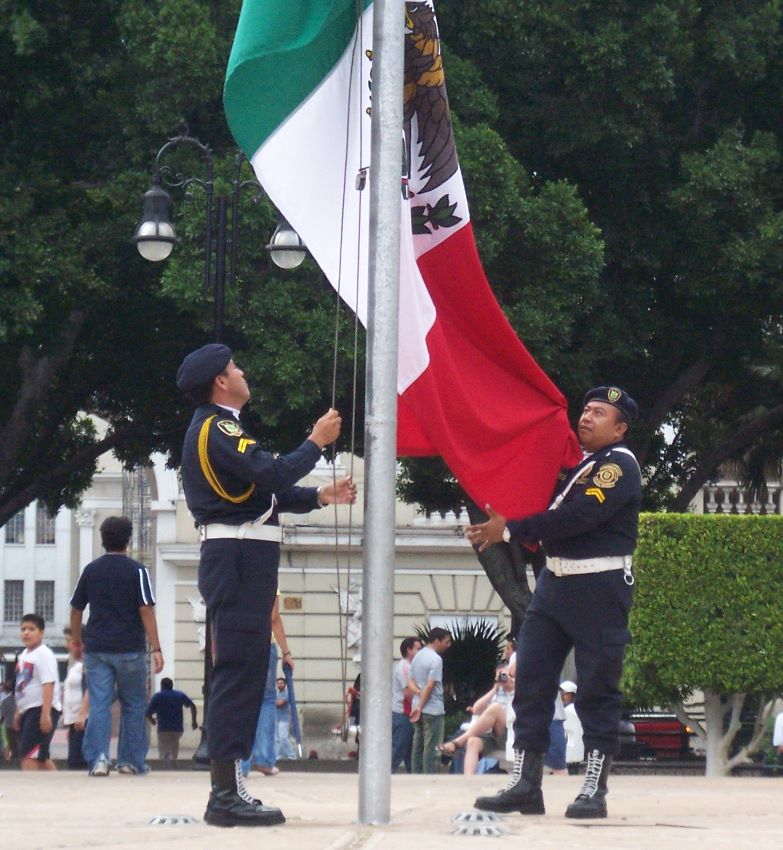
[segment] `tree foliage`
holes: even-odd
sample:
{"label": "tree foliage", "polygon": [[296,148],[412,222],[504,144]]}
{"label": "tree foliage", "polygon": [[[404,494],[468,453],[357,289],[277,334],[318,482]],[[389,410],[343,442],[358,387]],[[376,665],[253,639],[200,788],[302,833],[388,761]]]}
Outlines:
{"label": "tree foliage", "polygon": [[[43,499],[50,508],[73,506],[93,475],[97,456],[112,447],[126,463],[143,462],[154,449],[170,453],[175,463],[188,416],[174,388],[175,371],[184,353],[212,338],[212,289],[203,289],[204,195],[196,183],[187,194],[173,192],[175,225],[182,240],[167,263],[155,267],[140,258],[129,240],[141,212],[141,196],[149,184],[155,152],[186,121],[192,133],[213,147],[216,193],[229,193],[236,152],[222,116],[222,80],[241,0],[163,0],[155,5],[135,0],[23,0],[0,4],[0,104],[2,108],[0,182],[0,364],[3,386],[0,408],[0,524],[33,499]],[[332,361],[336,327],[340,327],[337,404],[350,410],[354,327],[351,317],[337,316],[333,297],[312,262],[291,277],[274,269],[263,249],[276,223],[270,203],[247,192],[242,197],[238,234],[239,276],[226,295],[227,341],[233,346],[256,389],[251,426],[265,444],[281,449],[296,446],[313,420],[331,403]],[[206,162],[185,154],[174,159],[185,175],[206,179]],[[109,422],[108,432],[97,434],[90,413]]]}
{"label": "tree foliage", "polygon": [[[634,640],[627,653],[623,684],[627,697],[636,704],[672,704],[681,716],[688,714],[684,704],[695,689],[705,695],[706,727],[687,717],[706,747],[708,773],[727,772],[731,765],[746,757],[748,749],[728,758],[746,696],[783,694],[783,601],[780,594],[783,572],[780,556],[783,546],[783,517],[660,515],[642,516],[640,542],[634,565],[637,579],[630,625]],[[761,698],[759,727],[763,729],[765,700]]]}
{"label": "tree foliage", "polygon": [[[532,183],[539,203],[555,188],[584,203],[587,223],[599,232],[605,248],[594,279],[584,255],[574,268],[559,262],[551,244],[530,244],[531,223],[517,229],[515,244],[501,257],[485,257],[490,277],[522,339],[571,400],[576,413],[585,387],[608,380],[626,386],[639,401],[643,417],[632,440],[648,477],[647,503],[682,509],[723,461],[737,461],[774,457],[783,420],[780,391],[783,200],[781,193],[781,3],[762,0],[695,2],[688,0],[641,0],[596,4],[587,0],[538,2],[439,0],[440,31],[449,48],[446,69],[452,107],[464,122],[490,119],[492,128]],[[561,272],[530,276],[531,256],[544,257]],[[669,445],[660,436],[666,422],[677,436]],[[449,73],[450,56],[457,56],[457,75]],[[568,277],[581,266],[583,278]],[[472,103],[474,89],[483,113]]]}
{"label": "tree foliage", "polygon": [[[780,105],[783,100],[780,0],[627,0],[598,4],[583,0],[437,0],[457,143],[479,247],[491,284],[520,337],[578,410],[585,387],[607,381],[623,384],[639,399],[643,417],[632,439],[646,472],[648,505],[682,508],[721,464],[730,459],[758,480],[783,450],[783,320],[783,236]],[[32,498],[73,505],[100,452],[112,446],[130,463],[159,448],[177,457],[186,416],[170,380],[183,353],[211,337],[211,292],[202,288],[203,197],[195,184],[189,201],[174,192],[175,223],[182,241],[161,267],[144,263],[129,243],[157,149],[183,123],[213,150],[218,193],[229,191],[235,152],[223,118],[220,89],[241,0],[90,0],[7,0],[0,5],[0,104],[2,108],[0,180],[0,345],[3,385],[0,408],[0,524]],[[352,317],[336,315],[333,296],[312,263],[288,277],[271,267],[263,249],[275,222],[269,203],[244,195],[240,208],[238,279],[227,293],[227,339],[235,348],[256,389],[251,426],[266,446],[292,446],[331,399],[334,328],[339,327],[336,403],[351,408],[354,382]],[[430,510],[458,506],[462,496],[436,464],[407,463],[405,490]],[[108,434],[98,436],[84,413],[98,413],[110,423]],[[184,155],[181,166],[197,172],[205,163]],[[360,423],[363,368],[357,374]],[[674,440],[663,440],[662,425],[673,428]]]}

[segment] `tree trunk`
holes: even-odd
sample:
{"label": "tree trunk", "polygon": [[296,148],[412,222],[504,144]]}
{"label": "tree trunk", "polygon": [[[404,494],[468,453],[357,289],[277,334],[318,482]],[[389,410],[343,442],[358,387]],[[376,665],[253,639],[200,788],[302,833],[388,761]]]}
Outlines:
{"label": "tree trunk", "polygon": [[[706,760],[705,776],[728,776],[735,764],[745,760],[744,755],[738,759],[729,759],[729,751],[741,727],[741,714],[746,698],[746,694],[718,694],[705,690]],[[728,724],[725,720],[728,713]]]}
{"label": "tree trunk", "polygon": [[83,448],[58,466],[51,469],[44,475],[38,477],[29,485],[23,489],[14,493],[11,497],[4,501],[0,501],[0,527],[8,522],[16,513],[24,508],[34,500],[45,495],[48,489],[66,479],[76,470],[88,464],[94,463],[102,454],[114,448],[120,441],[120,434],[116,432],[109,432],[106,437],[90,446]]}
{"label": "tree trunk", "polygon": [[644,465],[652,438],[675,406],[699,385],[712,366],[712,357],[698,359],[679,375],[676,379],[656,400],[646,419],[645,429],[639,440],[630,440],[640,465]]}
{"label": "tree trunk", "polygon": [[50,355],[36,358],[29,347],[24,347],[19,356],[19,368],[21,384],[16,401],[5,424],[0,431],[0,487],[9,479],[15,469],[18,456],[30,435],[30,423],[34,421],[39,408],[46,403],[47,395],[54,380],[72,353],[77,338],[86,318],[85,311],[73,310],[63,322],[59,336],[55,341]]}
{"label": "tree trunk", "polygon": [[746,448],[758,437],[762,435],[768,430],[779,426],[783,421],[783,403],[762,414],[734,432],[730,437],[703,458],[698,467],[682,487],[672,507],[673,512],[685,512],[691,500],[696,496],[703,485],[714,473],[718,466],[741,450]]}
{"label": "tree trunk", "polygon": [[[527,563],[519,547],[504,543],[499,543],[489,547],[483,552],[479,554],[477,545],[473,547],[478,559],[493,587],[509,610],[512,620],[511,632],[517,635],[532,595],[527,579]],[[467,501],[467,510],[471,523],[476,524],[486,521],[488,517],[473,502]]]}

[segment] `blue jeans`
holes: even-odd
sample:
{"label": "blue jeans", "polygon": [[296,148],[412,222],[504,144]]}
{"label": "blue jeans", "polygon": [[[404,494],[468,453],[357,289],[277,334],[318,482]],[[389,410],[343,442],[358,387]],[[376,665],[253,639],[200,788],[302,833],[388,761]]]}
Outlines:
{"label": "blue jeans", "polygon": [[93,653],[85,652],[84,664],[90,698],[89,721],[86,726],[82,749],[84,757],[91,770],[99,759],[109,760],[111,728],[111,706],[116,688],[121,707],[121,716],[117,758],[117,765],[130,765],[139,773],[147,773],[146,757],[148,750],[148,741],[145,723],[145,714],[147,699],[147,667],[145,654],[141,652],[119,653]]}
{"label": "blue jeans", "polygon": [[407,715],[403,713],[392,712],[392,742],[391,771],[395,773],[401,762],[405,765],[406,772],[411,773],[411,757],[414,729]]}
{"label": "blue jeans", "polygon": [[276,644],[271,644],[266,682],[256,729],[251,758],[242,762],[243,774],[248,775],[252,765],[258,765],[264,767],[274,767],[276,759],[275,749],[276,727],[275,707],[276,695],[277,649]]}

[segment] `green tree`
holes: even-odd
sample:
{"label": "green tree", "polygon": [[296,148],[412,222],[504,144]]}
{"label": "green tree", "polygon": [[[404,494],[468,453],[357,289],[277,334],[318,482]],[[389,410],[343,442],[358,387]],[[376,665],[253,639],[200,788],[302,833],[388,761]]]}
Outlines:
{"label": "green tree", "polygon": [[[731,459],[759,477],[766,460],[781,458],[783,405],[777,403],[783,381],[781,137],[779,107],[783,93],[780,0],[624,0],[605,4],[568,0],[519,4],[516,0],[441,0],[437,3],[455,131],[478,244],[491,283],[519,335],[578,410],[585,387],[611,379],[637,394],[643,413],[633,444],[646,470],[648,505],[682,508],[721,464]],[[0,404],[0,524],[34,497],[53,506],[75,502],[101,452],[112,446],[130,463],[156,449],[169,450],[175,463],[186,417],[169,379],[184,352],[210,337],[210,294],[202,292],[199,254],[203,220],[197,187],[190,205],[175,196],[176,224],[183,241],[162,268],[145,265],[128,245],[156,149],[183,122],[213,147],[219,184],[227,187],[235,154],[222,114],[220,87],[241,0],[93,0],[7,0],[0,5],[0,104],[2,108],[0,182],[0,346],[4,389]],[[275,221],[269,205],[243,199],[239,279],[227,296],[227,334],[256,386],[263,387],[263,413],[251,425],[265,444],[282,448],[294,442],[330,399],[334,327],[340,327],[336,401],[343,410],[352,405],[354,328],[350,316],[335,317],[334,297],[311,263],[291,278],[274,271],[262,248]],[[407,463],[403,491],[430,510],[463,500],[434,464]],[[482,560],[497,587],[520,588],[520,566],[500,545]],[[96,434],[87,412],[109,421],[108,432]],[[504,595],[518,620],[526,602]],[[661,438],[664,423],[674,428],[674,441]]]}
{"label": "green tree", "polygon": [[[783,547],[783,517],[642,515],[640,543],[635,560],[637,583],[630,624],[634,640],[628,651],[623,680],[625,694],[634,704],[669,704],[682,721],[693,728],[707,755],[706,775],[727,775],[733,766],[745,762],[761,743],[774,696],[783,693],[783,604],[779,590],[783,576],[780,554]],[[743,711],[758,706],[752,739],[735,753],[732,746],[740,729]],[[705,723],[689,716],[685,703],[694,690],[703,691]]]}
{"label": "green tree", "polygon": [[[0,243],[0,525],[36,497],[52,508],[74,504],[94,473],[97,457],[111,448],[127,463],[143,462],[154,449],[170,453],[175,463],[188,417],[172,382],[183,354],[211,338],[212,294],[202,289],[203,199],[194,185],[190,204],[175,194],[175,223],[182,241],[168,262],[155,267],[142,260],[128,240],[141,213],[140,196],[147,187],[156,150],[184,122],[214,150],[217,191],[227,190],[236,153],[222,114],[222,79],[241,0],[163,0],[155,5],[135,0],[20,0],[0,3],[0,105],[5,119],[0,127],[0,210],[4,222]],[[279,448],[295,445],[319,413],[329,405],[336,316],[333,297],[312,263],[292,277],[275,271],[263,248],[276,222],[270,204],[247,197],[242,200],[238,281],[227,294],[227,335],[257,389],[254,426],[261,441]],[[353,321],[342,315],[338,404],[350,408],[353,337]],[[188,174],[205,177],[204,164],[186,156],[179,161]],[[108,430],[96,430],[92,414],[108,422]]]}
{"label": "green tree", "polygon": [[[448,76],[452,107],[473,116],[472,89],[479,90],[478,103],[492,103],[492,127],[537,186],[555,182],[576,192],[586,205],[590,223],[599,228],[606,249],[598,286],[586,291],[576,281],[564,292],[565,303],[580,304],[575,330],[550,303],[560,304],[547,279],[528,278],[527,238],[518,238],[501,257],[512,271],[510,289],[525,309],[514,309],[492,257],[487,268],[521,337],[577,407],[587,385],[610,380],[629,386],[640,402],[643,417],[632,441],[648,478],[648,504],[683,509],[723,461],[746,459],[781,430],[780,380],[783,223],[781,187],[781,2],[764,0],[693,2],[689,0],[630,0],[603,4],[569,0],[519,4],[510,0],[439,0],[441,34],[458,60],[458,76]],[[664,423],[673,427],[677,438],[669,445],[659,436]]]}
{"label": "green tree", "polygon": [[[520,4],[514,0],[441,0],[437,3],[451,107],[459,117],[457,139],[486,271],[516,331],[570,400],[576,418],[585,388],[609,381],[626,386],[639,400],[642,416],[630,439],[644,470],[647,507],[682,510],[722,465],[731,462],[758,486],[783,457],[782,353],[783,217],[780,105],[783,96],[781,2],[764,0],[697,2],[690,0],[636,0],[599,4],[583,0],[557,0]],[[493,222],[483,217],[481,157],[470,148],[470,131],[489,125],[507,164],[504,174],[525,174],[516,218],[487,249],[483,241]],[[513,553],[502,543],[478,557],[516,620],[528,594]],[[424,508],[442,509],[445,498],[460,502],[451,485],[439,486],[431,465],[429,489],[417,466],[407,465]],[[468,505],[473,521],[482,517],[480,508]],[[663,425],[673,430],[674,439],[664,440]]]}

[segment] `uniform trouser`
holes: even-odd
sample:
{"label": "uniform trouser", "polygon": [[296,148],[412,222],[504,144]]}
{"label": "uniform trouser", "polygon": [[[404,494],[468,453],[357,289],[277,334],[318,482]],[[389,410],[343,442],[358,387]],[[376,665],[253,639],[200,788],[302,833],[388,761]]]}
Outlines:
{"label": "uniform trouser", "polygon": [[213,666],[206,720],[209,758],[215,760],[248,759],[251,754],[268,666],[271,635],[271,613],[276,593],[279,558],[279,544],[267,541],[226,539],[202,542],[199,570],[199,589],[205,601],[211,626]]}
{"label": "uniform trouser", "polygon": [[515,721],[515,748],[546,753],[550,740],[549,729],[562,668],[570,649],[574,647],[578,688],[575,699],[575,709],[583,726],[585,751],[597,749],[607,754],[615,755],[619,748],[618,729],[622,708],[622,697],[619,687],[625,648],[630,640],[627,624],[632,601],[632,588],[625,582],[622,570],[558,577],[545,568],[540,576],[519,635],[514,701]]}

